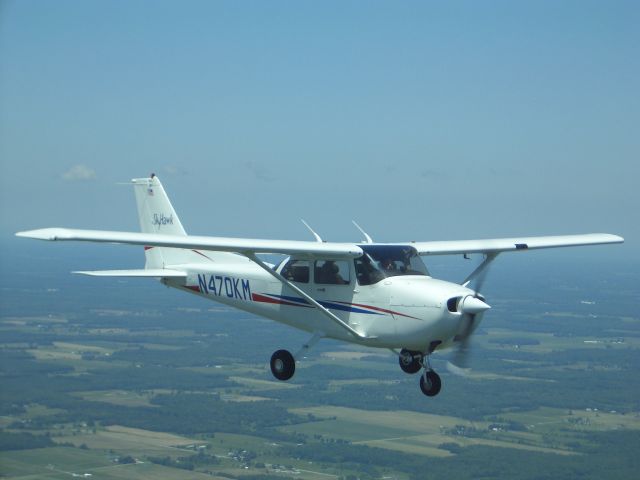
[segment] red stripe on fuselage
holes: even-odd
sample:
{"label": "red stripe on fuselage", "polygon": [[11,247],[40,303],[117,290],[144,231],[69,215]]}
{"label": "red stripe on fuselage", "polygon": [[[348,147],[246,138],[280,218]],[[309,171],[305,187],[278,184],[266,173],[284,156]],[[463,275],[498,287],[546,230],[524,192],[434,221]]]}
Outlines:
{"label": "red stripe on fuselage", "polygon": [[378,307],[368,305],[353,303],[342,302],[338,302],[336,303],[341,303],[347,305],[351,305],[359,307],[371,309],[375,311],[378,311],[389,314],[401,316],[414,319],[419,319],[416,317],[410,316],[402,313],[385,309]]}
{"label": "red stripe on fuselage", "polygon": [[209,260],[211,260],[211,258],[197,250],[192,250],[193,252],[202,256],[208,259]]}
{"label": "red stripe on fuselage", "polygon": [[291,306],[306,307],[311,307],[310,305],[298,304],[299,303],[290,302],[285,300],[274,298],[256,293],[252,293],[252,300],[258,302],[285,305]]}

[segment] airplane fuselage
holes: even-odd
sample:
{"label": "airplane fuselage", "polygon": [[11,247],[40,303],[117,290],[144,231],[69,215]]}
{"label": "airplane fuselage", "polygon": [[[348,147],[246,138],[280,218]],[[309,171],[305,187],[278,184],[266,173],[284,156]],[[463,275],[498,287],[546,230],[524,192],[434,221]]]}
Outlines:
{"label": "airplane fuselage", "polygon": [[440,348],[449,346],[461,327],[462,314],[448,310],[447,301],[452,298],[474,295],[473,291],[460,285],[421,275],[411,275],[386,278],[372,285],[359,285],[353,275],[350,283],[338,285],[318,284],[311,279],[306,283],[295,283],[298,287],[363,336],[356,338],[338,325],[331,324],[323,314],[300,295],[251,262],[182,265],[178,267],[188,272],[186,280],[165,279],[166,285],[188,291],[211,300],[283,323],[307,332],[321,332],[322,336],[359,343],[367,346],[397,349],[404,348],[425,352],[435,341]]}

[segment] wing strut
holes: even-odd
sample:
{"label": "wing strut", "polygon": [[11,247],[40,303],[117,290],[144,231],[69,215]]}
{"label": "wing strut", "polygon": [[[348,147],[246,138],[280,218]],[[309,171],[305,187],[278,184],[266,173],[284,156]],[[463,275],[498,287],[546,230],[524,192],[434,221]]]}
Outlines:
{"label": "wing strut", "polygon": [[363,335],[354,329],[334,314],[328,309],[322,305],[301,289],[274,270],[256,256],[256,254],[252,252],[243,252],[244,255],[257,264],[267,272],[274,277],[292,289],[329,318],[354,336],[360,339],[369,339],[376,338]]}
{"label": "wing strut", "polygon": [[462,286],[467,287],[472,280],[473,280],[485,271],[485,270],[497,256],[499,253],[490,253],[486,254],[485,258],[481,264],[462,282]]}

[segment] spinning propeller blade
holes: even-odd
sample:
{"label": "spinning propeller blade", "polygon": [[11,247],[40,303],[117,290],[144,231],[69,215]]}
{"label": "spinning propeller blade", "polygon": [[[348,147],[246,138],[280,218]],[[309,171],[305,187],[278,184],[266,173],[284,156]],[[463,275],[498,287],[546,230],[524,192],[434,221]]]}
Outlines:
{"label": "spinning propeller blade", "polygon": [[489,265],[495,259],[496,255],[488,255],[484,260],[467,278],[463,283],[465,286],[469,286],[475,292],[474,296],[465,297],[461,303],[460,310],[462,312],[464,325],[462,331],[455,339],[459,342],[457,350],[454,352],[452,360],[449,363],[448,368],[452,373],[460,375],[468,375],[469,363],[470,342],[471,336],[475,329],[479,324],[485,311],[492,308],[484,302],[484,298],[480,293],[486,279]]}

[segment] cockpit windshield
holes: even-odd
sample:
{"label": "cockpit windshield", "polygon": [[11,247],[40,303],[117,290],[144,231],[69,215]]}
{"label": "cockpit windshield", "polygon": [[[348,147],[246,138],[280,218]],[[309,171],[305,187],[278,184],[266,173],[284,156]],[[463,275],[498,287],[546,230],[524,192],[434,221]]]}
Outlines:
{"label": "cockpit windshield", "polygon": [[376,283],[385,278],[404,275],[430,275],[421,258],[413,247],[409,246],[387,245],[365,245],[360,245],[364,252],[363,256],[359,257],[354,260],[357,278],[359,285],[368,285]]}

